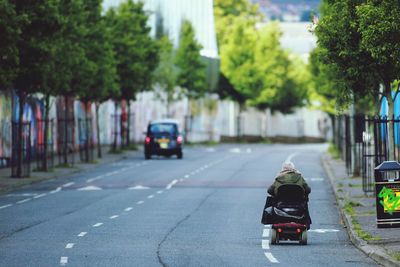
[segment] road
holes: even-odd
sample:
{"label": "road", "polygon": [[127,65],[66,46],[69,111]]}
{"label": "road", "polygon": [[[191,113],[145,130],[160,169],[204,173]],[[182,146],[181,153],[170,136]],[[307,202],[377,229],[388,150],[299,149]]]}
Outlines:
{"label": "road", "polygon": [[[0,266],[276,266],[376,266],[375,262],[351,245],[346,232],[341,223],[332,191],[320,161],[325,145],[251,145],[224,145],[209,147],[185,147],[183,159],[155,157],[145,162],[143,155],[139,154],[115,163],[110,163],[70,177],[51,180],[30,186],[0,197]],[[301,246],[296,243],[269,245],[269,229],[259,223],[266,195],[266,187],[271,184],[283,161],[290,158],[304,175],[312,189],[310,197],[310,211],[313,221],[312,228],[308,235],[308,246]]]}

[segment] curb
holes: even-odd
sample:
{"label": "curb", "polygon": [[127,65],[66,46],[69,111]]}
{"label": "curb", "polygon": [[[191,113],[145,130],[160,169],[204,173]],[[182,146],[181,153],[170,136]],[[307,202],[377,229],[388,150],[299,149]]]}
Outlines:
{"label": "curb", "polygon": [[339,199],[337,189],[334,183],[334,176],[332,172],[331,168],[324,155],[321,158],[321,162],[328,177],[335,196],[337,202],[340,209],[340,214],[344,223],[345,223],[348,234],[351,241],[355,246],[369,257],[374,260],[378,263],[384,266],[388,266],[399,267],[400,263],[391,258],[387,253],[385,253],[384,249],[378,246],[374,245],[370,245],[364,240],[358,237],[354,230],[354,226],[353,226],[351,217],[345,213],[343,209],[344,205],[343,201]]}

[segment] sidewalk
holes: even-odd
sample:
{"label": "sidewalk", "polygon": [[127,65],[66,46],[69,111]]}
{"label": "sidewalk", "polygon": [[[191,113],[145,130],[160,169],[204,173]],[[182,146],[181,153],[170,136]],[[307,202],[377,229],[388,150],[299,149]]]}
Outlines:
{"label": "sidewalk", "polygon": [[[102,158],[95,158],[94,163],[81,163],[79,159],[79,154],[75,155],[75,162],[73,166],[68,168],[62,168],[56,167],[48,172],[44,172],[34,171],[36,165],[36,161],[31,162],[31,177],[27,178],[11,178],[11,168],[4,168],[0,169],[0,195],[11,191],[29,184],[37,183],[41,181],[46,180],[57,178],[64,177],[74,174],[92,169],[96,167],[105,163],[109,163],[118,161],[133,155],[143,153],[139,150],[136,151],[132,150],[124,150],[123,152],[116,154],[108,153],[109,149],[108,147],[103,147],[103,153]],[[54,160],[56,166],[58,161],[57,155]]]}
{"label": "sidewalk", "polygon": [[346,170],[345,163],[341,160],[333,159],[330,155],[326,154],[322,157],[322,162],[333,188],[339,207],[341,211],[344,224],[348,231],[350,238],[354,245],[370,257],[384,266],[400,266],[400,228],[393,228],[377,229],[376,222],[375,194],[366,195],[362,189],[362,178],[358,177],[348,177]]}

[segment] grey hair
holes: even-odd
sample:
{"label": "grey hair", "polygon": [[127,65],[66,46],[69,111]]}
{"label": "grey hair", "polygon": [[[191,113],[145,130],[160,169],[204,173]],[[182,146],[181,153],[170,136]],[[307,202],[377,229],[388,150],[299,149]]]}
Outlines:
{"label": "grey hair", "polygon": [[295,171],[296,170],[295,167],[294,163],[290,161],[285,161],[284,163],[283,161],[282,167],[282,171],[291,170]]}

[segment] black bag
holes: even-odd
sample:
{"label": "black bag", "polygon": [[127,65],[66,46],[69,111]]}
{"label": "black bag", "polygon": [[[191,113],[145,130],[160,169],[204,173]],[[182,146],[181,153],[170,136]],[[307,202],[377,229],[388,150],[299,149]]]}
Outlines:
{"label": "black bag", "polygon": [[265,225],[268,224],[272,224],[274,223],[274,219],[273,208],[272,208],[275,203],[275,199],[273,197],[269,196],[267,196],[266,202],[264,207],[262,216],[261,223]]}

